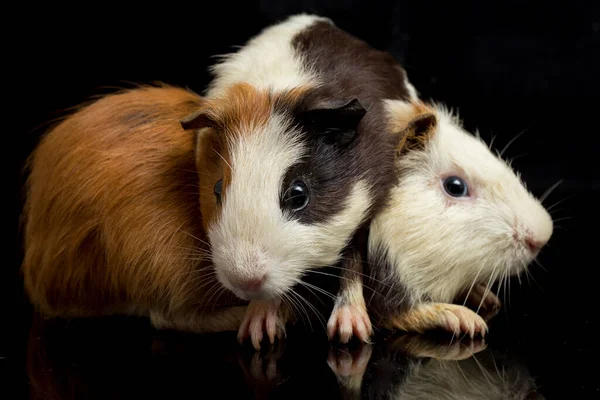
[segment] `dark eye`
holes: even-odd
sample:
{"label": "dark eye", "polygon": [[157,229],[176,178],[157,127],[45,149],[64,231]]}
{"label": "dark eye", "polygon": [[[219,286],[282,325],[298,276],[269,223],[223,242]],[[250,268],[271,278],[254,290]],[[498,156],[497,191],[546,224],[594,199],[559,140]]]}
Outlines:
{"label": "dark eye", "polygon": [[286,191],[284,199],[285,206],[293,211],[299,211],[305,208],[309,201],[309,197],[308,190],[304,182],[299,180],[295,180]]}
{"label": "dark eye", "polygon": [[220,180],[215,184],[214,189],[214,193],[217,199],[217,202],[220,202],[221,198],[222,186],[222,180]]}
{"label": "dark eye", "polygon": [[445,190],[450,196],[455,197],[465,197],[469,195],[468,188],[466,182],[462,179],[456,176],[451,176],[444,179],[443,184]]}

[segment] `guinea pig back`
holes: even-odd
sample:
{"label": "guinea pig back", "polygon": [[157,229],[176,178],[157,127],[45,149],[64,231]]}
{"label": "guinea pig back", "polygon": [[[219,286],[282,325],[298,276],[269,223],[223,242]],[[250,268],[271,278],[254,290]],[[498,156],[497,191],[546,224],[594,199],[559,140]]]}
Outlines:
{"label": "guinea pig back", "polygon": [[203,284],[207,290],[213,281],[202,278],[210,264],[206,262],[208,245],[203,228],[199,205],[198,176],[195,169],[194,136],[181,128],[180,120],[203,104],[203,99],[197,95],[179,88],[164,86],[138,88],[106,96],[78,110],[47,133],[30,157],[27,165],[29,172],[24,213],[24,237],[25,253],[22,268],[26,290],[35,306],[47,316],[80,316],[117,313],[147,314],[149,308],[171,310],[183,307],[198,307],[204,301],[197,291]]}

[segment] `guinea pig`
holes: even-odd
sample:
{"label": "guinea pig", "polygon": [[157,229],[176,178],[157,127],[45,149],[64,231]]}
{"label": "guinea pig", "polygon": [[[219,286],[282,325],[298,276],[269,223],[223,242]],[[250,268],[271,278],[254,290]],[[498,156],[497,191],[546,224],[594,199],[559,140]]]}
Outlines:
{"label": "guinea pig", "polygon": [[[191,325],[197,330],[220,330],[226,327],[237,328],[243,315],[244,303],[224,290],[214,276],[208,253],[209,249],[198,202],[198,175],[195,168],[194,136],[181,128],[180,120],[204,103],[201,97],[184,89],[164,86],[135,88],[102,97],[72,113],[45,135],[29,158],[24,213],[24,257],[22,268],[25,289],[36,308],[46,317],[81,317],[114,314],[150,315],[155,326],[162,327],[168,318],[170,327],[179,325],[183,329]],[[226,317],[221,317],[220,304],[228,307]],[[236,310],[243,311],[236,320]]]}
{"label": "guinea pig", "polygon": [[336,27],[330,19],[303,14],[293,16],[267,28],[247,42],[239,51],[226,55],[211,69],[215,77],[204,94],[205,104],[181,122],[183,127],[195,131],[201,155],[197,157],[202,214],[211,248],[211,257],[219,282],[241,299],[250,300],[248,311],[239,331],[239,340],[249,337],[257,348],[265,331],[272,342],[276,336],[281,336],[285,318],[281,317],[282,300],[294,295],[292,288],[302,282],[302,277],[313,269],[336,264],[355,234],[386,201],[390,189],[395,182],[394,154],[400,135],[389,131],[381,99],[411,100],[416,94],[403,69],[390,54],[377,50]]}
{"label": "guinea pig", "polygon": [[397,161],[399,177],[387,203],[372,220],[368,238],[368,286],[374,288],[367,307],[382,328],[419,332],[440,328],[455,333],[486,334],[487,323],[472,310],[463,305],[451,304],[462,293],[474,293],[484,302],[492,283],[505,280],[524,271],[550,239],[553,232],[553,221],[544,206],[527,189],[517,173],[499,157],[493,154],[484,141],[464,130],[458,118],[440,104],[419,102],[392,101],[385,102],[394,124],[409,127],[402,140]]}

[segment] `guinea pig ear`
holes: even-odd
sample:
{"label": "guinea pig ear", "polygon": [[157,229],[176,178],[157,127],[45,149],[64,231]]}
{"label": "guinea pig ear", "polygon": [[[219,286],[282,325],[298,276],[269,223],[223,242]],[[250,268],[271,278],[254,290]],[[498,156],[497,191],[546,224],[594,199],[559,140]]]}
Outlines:
{"label": "guinea pig ear", "polygon": [[411,121],[405,130],[400,134],[401,138],[397,148],[398,154],[402,154],[412,150],[421,150],[430,139],[434,132],[437,126],[437,118],[433,112],[419,115]]}
{"label": "guinea pig ear", "polygon": [[215,123],[204,108],[196,111],[190,115],[180,120],[180,124],[184,130],[192,130],[204,128],[209,127],[215,127]]}
{"label": "guinea pig ear", "polygon": [[422,149],[427,142],[431,139],[437,128],[438,120],[434,110],[421,102],[406,102],[398,100],[388,100],[386,103],[391,125],[391,131],[398,136],[399,140],[397,147],[397,156],[411,150]]}
{"label": "guinea pig ear", "polygon": [[303,111],[298,115],[304,126],[313,131],[318,135],[323,136],[326,142],[347,145],[355,138],[358,125],[367,112],[358,99],[354,98],[349,100],[329,100],[320,102],[306,110]]}

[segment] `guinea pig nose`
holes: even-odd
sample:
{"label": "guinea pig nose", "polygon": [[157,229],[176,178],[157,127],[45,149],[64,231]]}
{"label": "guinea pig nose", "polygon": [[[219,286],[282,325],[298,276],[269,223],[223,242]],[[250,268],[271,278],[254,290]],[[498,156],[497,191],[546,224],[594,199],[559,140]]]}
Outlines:
{"label": "guinea pig nose", "polygon": [[245,282],[243,286],[244,290],[252,292],[257,292],[261,290],[262,286],[266,279],[266,274],[262,276],[262,277],[250,279],[246,282]]}
{"label": "guinea pig nose", "polygon": [[545,244],[546,243],[537,240],[530,236],[526,236],[524,240],[526,245],[531,250],[529,251],[535,252],[539,251]]}

